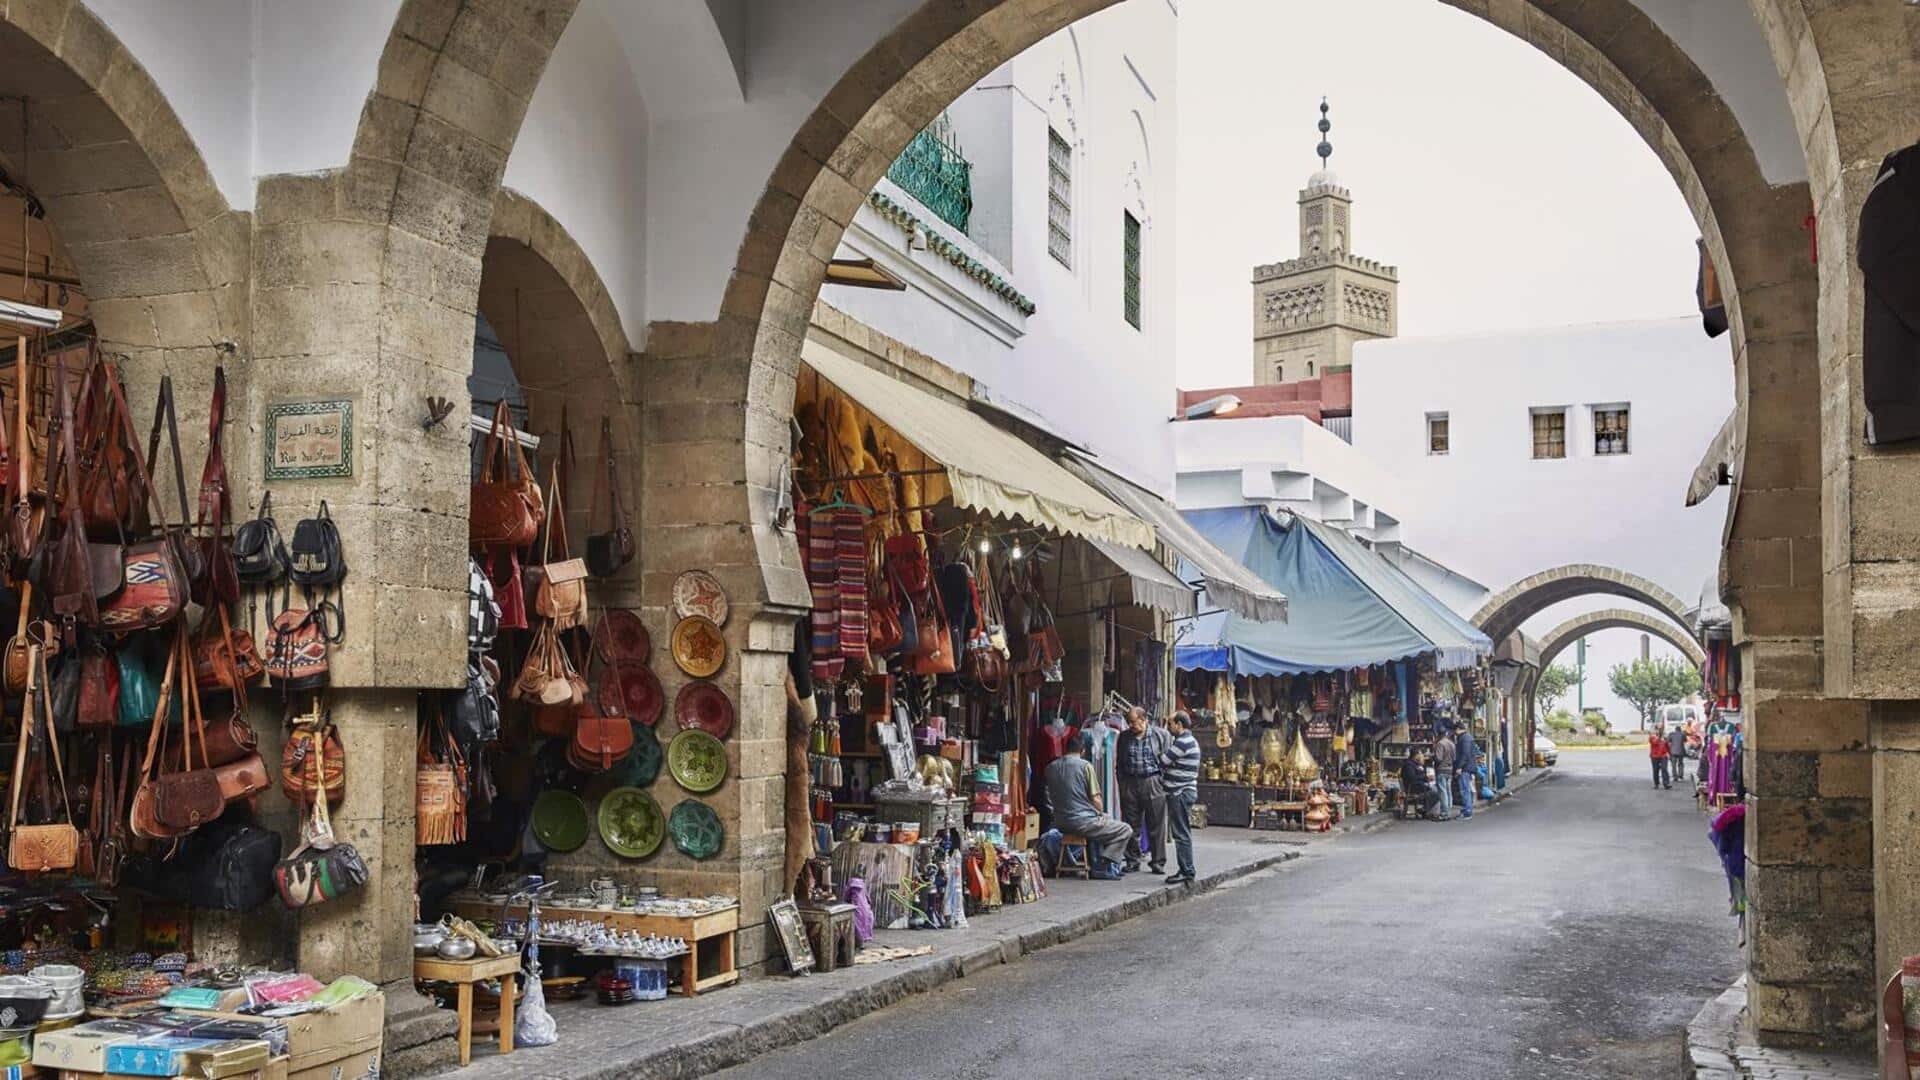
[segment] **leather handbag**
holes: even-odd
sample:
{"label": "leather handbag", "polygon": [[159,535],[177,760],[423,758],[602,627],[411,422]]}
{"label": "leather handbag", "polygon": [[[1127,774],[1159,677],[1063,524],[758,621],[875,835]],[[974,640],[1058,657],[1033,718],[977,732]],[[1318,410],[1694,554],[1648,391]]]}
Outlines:
{"label": "leather handbag", "polygon": [[[10,442],[10,464],[8,482],[11,496],[5,526],[5,541],[8,570],[16,577],[21,576],[34,555],[42,535],[46,505],[44,498],[35,499],[33,488],[33,450],[29,417],[29,404],[33,389],[33,364],[22,364],[26,371],[24,388],[17,387],[12,418],[14,425]],[[24,683],[8,690],[9,695],[24,692]]]}
{"label": "leather handbag", "polygon": [[311,592],[315,590],[324,591],[340,584],[348,573],[348,566],[344,554],[344,546],[326,500],[322,499],[314,516],[297,521],[288,549],[288,575],[292,582]]}
{"label": "leather handbag", "polygon": [[259,679],[265,672],[265,666],[257,652],[253,637],[245,631],[235,631],[225,604],[218,604],[203,617],[200,631],[193,642],[195,680],[203,691],[233,691],[244,706],[246,685]]}
{"label": "leather handbag", "polygon": [[[176,637],[183,699],[182,736],[182,769],[160,774],[154,796],[154,813],[161,824],[178,832],[186,832],[217,819],[224,812],[226,804],[219,775],[206,761],[204,726],[201,721],[197,685],[187,669],[190,659],[185,656],[188,649],[184,633]],[[194,749],[197,741],[200,748],[199,765],[195,764]]]}
{"label": "leather handbag", "polygon": [[[169,527],[163,526],[163,537],[173,548],[175,562],[182,568],[189,596],[197,598],[206,596],[209,570],[205,550],[195,533],[188,507],[173,387],[170,375],[162,375],[146,457],[150,469],[159,467],[160,434],[164,423],[170,449],[179,508],[179,519]],[[155,491],[152,497],[157,501],[160,495]]]}
{"label": "leather handbag", "polygon": [[272,512],[272,494],[269,490],[263,495],[260,509],[254,518],[240,525],[233,539],[232,552],[239,581],[244,585],[263,586],[279,582],[287,575],[288,555]]}
{"label": "leather handbag", "polygon": [[[352,845],[337,842],[332,832],[327,799],[315,799],[299,847],[274,865],[273,880],[284,906],[293,911],[336,899],[364,885],[368,878],[367,866]],[[332,752],[322,743],[315,745],[319,752],[307,764],[311,772],[310,781],[315,787],[320,786],[326,765],[325,755]]]}
{"label": "leather handbag", "polygon": [[521,672],[515,683],[514,697],[536,706],[576,706],[586,699],[586,684],[575,668],[551,623],[547,621],[537,629]]}
{"label": "leather handbag", "polygon": [[79,475],[77,489],[78,508],[88,534],[103,538],[144,532],[147,527],[146,511],[148,483],[138,464],[138,452],[120,378],[113,366],[98,353],[97,342],[92,345],[82,385],[79,415],[68,419],[77,420],[82,447],[80,457],[68,459],[77,463]]}
{"label": "leather handbag", "polygon": [[193,599],[203,606],[236,603],[241,593],[238,567],[228,531],[232,518],[228,471],[224,457],[224,415],[227,393],[224,368],[216,365],[208,415],[208,445],[198,492],[195,525],[197,540],[206,569],[203,578],[194,579]]}
{"label": "leather handbag", "polygon": [[485,448],[481,476],[470,488],[470,540],[476,546],[527,547],[536,540],[544,517],[544,500],[510,420],[509,407],[504,398],[497,402]]}
{"label": "leather handbag", "polygon": [[449,736],[443,719],[437,716],[422,727],[417,748],[416,777],[416,845],[429,846],[462,843],[466,838],[465,764],[458,746]]}
{"label": "leather handbag", "polygon": [[41,624],[31,623],[30,616],[34,590],[33,582],[29,581],[23,585],[15,632],[7,642],[4,653],[3,674],[0,679],[7,697],[23,694],[27,685],[30,669],[30,631]]}
{"label": "leather handbag", "polygon": [[[182,560],[183,549],[194,545],[182,543],[186,534],[175,534],[169,526],[162,503],[152,498],[148,503],[160,536],[125,545],[123,555],[124,587],[99,609],[97,625],[111,632],[120,633],[169,625],[183,612],[189,598],[189,572]],[[133,437],[130,416],[117,380],[107,380],[128,439]],[[145,465],[136,449],[132,456],[132,467],[141,492],[150,494],[153,488]]]}
{"label": "leather handbag", "polygon": [[166,732],[171,725],[169,716],[175,699],[176,678],[180,673],[180,649],[177,639],[169,648],[165,671],[159,686],[145,753],[129,811],[129,824],[133,836],[147,840],[170,840],[183,835],[185,831],[168,825],[159,818],[157,803],[160,777],[164,768]]}
{"label": "leather handbag", "polygon": [[868,587],[871,598],[868,633],[868,650],[877,655],[892,655],[900,650],[905,638],[901,617],[900,604],[885,569],[884,544],[877,539],[869,544]]}
{"label": "leather handbag", "polygon": [[603,467],[597,471],[589,527],[600,521],[601,498],[604,493],[608,501],[608,527],[604,532],[592,533],[587,537],[586,564],[593,577],[601,578],[612,577],[636,556],[637,547],[622,503],[613,450],[610,418],[602,418],[599,450]]}
{"label": "leather handbag", "polygon": [[[345,794],[345,754],[336,731],[316,695],[310,712],[292,718],[291,727],[282,745],[281,772],[282,791],[297,805],[305,805],[315,801],[315,790],[324,788],[327,802],[338,802]],[[324,768],[317,774],[311,765],[316,760],[324,762]],[[316,786],[316,777],[322,782]]]}
{"label": "leather handbag", "polygon": [[924,606],[917,612],[918,618],[917,634],[918,650],[913,656],[912,669],[916,674],[927,675],[952,674],[958,669],[948,620],[938,590],[929,590],[921,599]]}
{"label": "leather handbag", "polygon": [[143,726],[149,722],[158,708],[160,688],[145,657],[137,645],[125,643],[113,655],[119,678],[119,703],[117,725],[124,727]]}
{"label": "leather handbag", "polygon": [[[564,510],[561,500],[557,469],[549,484],[547,521],[540,563],[527,572],[534,583],[534,611],[549,620],[556,631],[566,631],[586,624],[588,616],[586,585],[588,570],[584,560],[568,557]],[[554,558],[555,536],[558,532],[558,558]]]}
{"label": "leather handbag", "polygon": [[71,734],[77,727],[78,702],[81,690],[80,667],[77,659],[69,654],[50,675],[48,695],[55,731],[61,734]]}
{"label": "leather handbag", "polygon": [[[602,708],[603,695],[589,694],[587,699],[577,707],[574,730],[566,751],[569,763],[585,772],[605,772],[628,756],[635,744],[630,718],[623,713],[612,713]],[[615,681],[613,701],[626,701],[625,688],[620,685],[619,664],[608,664],[605,675]],[[589,649],[589,664],[604,651],[597,647]]]}
{"label": "leather handbag", "polygon": [[82,646],[77,658],[67,661],[79,667],[80,687],[76,713],[76,724],[82,728],[111,728],[118,722],[121,692],[120,666],[116,657],[103,643],[96,641]]}
{"label": "leather handbag", "polygon": [[[74,823],[57,736],[53,729],[50,705],[45,692],[46,668],[44,653],[36,646],[32,650],[29,684],[23,704],[23,717],[19,748],[16,755],[9,823],[8,865],[17,871],[39,872],[73,869],[78,859],[79,833]],[[67,821],[33,825],[22,823],[20,811],[27,784],[27,762],[32,753],[33,729],[44,722],[45,748],[53,760]]]}
{"label": "leather handbag", "polygon": [[338,641],[341,631],[337,630],[338,609],[331,601],[323,601],[312,608],[287,608],[273,617],[268,634],[268,652],[263,661],[268,679],[285,694],[319,689],[327,685],[330,677],[328,646]]}
{"label": "leather handbag", "polygon": [[[54,465],[57,458],[63,465],[61,506],[56,520],[47,525],[47,535],[38,546],[28,574],[32,575],[36,565],[54,617],[61,623],[63,640],[70,640],[76,624],[96,625],[99,619],[98,602],[77,477],[82,465],[75,450],[73,413],[63,360],[56,360],[56,413],[52,416],[49,440],[58,439],[63,453],[46,456],[48,491],[55,490]],[[110,528],[119,519],[109,519]]]}
{"label": "leather handbag", "polygon": [[118,884],[128,853],[129,839],[126,830],[128,816],[125,803],[131,768],[131,754],[122,754],[116,780],[111,741],[103,737],[101,747],[103,780],[95,796],[98,820],[94,833],[97,846],[94,858],[93,881],[103,888],[113,888]]}

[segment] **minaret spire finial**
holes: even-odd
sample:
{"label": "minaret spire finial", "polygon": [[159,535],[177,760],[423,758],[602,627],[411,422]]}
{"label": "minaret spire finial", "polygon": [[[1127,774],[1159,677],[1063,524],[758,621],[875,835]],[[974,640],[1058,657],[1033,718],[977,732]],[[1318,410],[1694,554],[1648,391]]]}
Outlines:
{"label": "minaret spire finial", "polygon": [[1319,107],[1321,116],[1316,127],[1322,136],[1315,150],[1321,160],[1321,168],[1325,171],[1333,148],[1327,138],[1331,125],[1328,117],[1329,107],[1327,99],[1324,95]]}

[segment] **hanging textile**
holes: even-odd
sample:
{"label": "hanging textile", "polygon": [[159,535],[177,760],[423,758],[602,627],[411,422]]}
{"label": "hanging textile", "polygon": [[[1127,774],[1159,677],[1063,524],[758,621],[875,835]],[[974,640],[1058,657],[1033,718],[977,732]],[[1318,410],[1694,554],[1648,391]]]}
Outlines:
{"label": "hanging textile", "polygon": [[1155,639],[1147,638],[1137,642],[1135,653],[1136,685],[1136,703],[1155,711],[1162,698],[1161,687],[1166,660],[1166,644]]}
{"label": "hanging textile", "polygon": [[859,667],[864,667],[867,658],[869,609],[867,576],[868,550],[866,535],[866,515],[857,509],[846,507],[833,511],[833,524],[837,569],[835,595],[838,610],[839,656]]}
{"label": "hanging textile", "polygon": [[840,652],[839,609],[837,600],[838,568],[836,534],[830,515],[822,515],[817,521],[812,513],[803,508],[796,520],[798,536],[805,555],[805,569],[812,596],[811,629],[811,668],[816,681],[830,683],[838,679],[845,664]]}

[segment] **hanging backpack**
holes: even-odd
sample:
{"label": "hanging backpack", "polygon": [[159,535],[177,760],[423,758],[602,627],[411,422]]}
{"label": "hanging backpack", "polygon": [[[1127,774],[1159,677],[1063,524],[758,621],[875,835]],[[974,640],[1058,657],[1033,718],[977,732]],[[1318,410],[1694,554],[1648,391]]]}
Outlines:
{"label": "hanging backpack", "polygon": [[340,610],[331,602],[323,601],[311,608],[286,608],[272,618],[268,634],[269,648],[264,663],[269,682],[286,694],[323,688],[329,683],[328,646],[340,640]]}
{"label": "hanging backpack", "polygon": [[298,521],[288,551],[288,573],[293,582],[308,590],[326,590],[341,583],[348,571],[338,530],[331,518],[327,502],[322,499],[316,516]]}
{"label": "hanging backpack", "polygon": [[259,512],[255,518],[240,525],[235,534],[232,546],[234,560],[240,583],[251,586],[264,586],[278,582],[286,575],[288,568],[288,553],[272,514],[271,491],[263,496]]}

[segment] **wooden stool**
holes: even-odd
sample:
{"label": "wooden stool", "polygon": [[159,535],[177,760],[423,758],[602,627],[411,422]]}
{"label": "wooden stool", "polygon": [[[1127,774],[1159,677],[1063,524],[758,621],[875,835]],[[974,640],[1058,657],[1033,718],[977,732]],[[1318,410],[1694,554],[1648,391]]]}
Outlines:
{"label": "wooden stool", "polygon": [[815,972],[826,973],[853,964],[857,946],[854,924],[855,906],[843,903],[832,903],[819,906],[803,906],[799,909],[815,958]]}
{"label": "wooden stool", "polygon": [[[1088,840],[1082,836],[1062,832],[1060,853],[1054,876],[1056,880],[1069,874],[1077,874],[1084,879],[1090,880],[1091,861]],[[1078,865],[1074,865],[1069,859],[1069,853],[1077,848],[1082,859]]]}
{"label": "wooden stool", "polygon": [[517,952],[506,956],[457,961],[434,958],[415,958],[414,975],[417,980],[433,980],[454,983],[457,989],[458,1042],[460,1063],[464,1067],[470,1063],[473,1028],[473,984],[491,978],[499,978],[501,985],[501,1001],[499,1019],[499,1052],[504,1055],[513,1051],[515,981],[520,969],[521,959]]}

